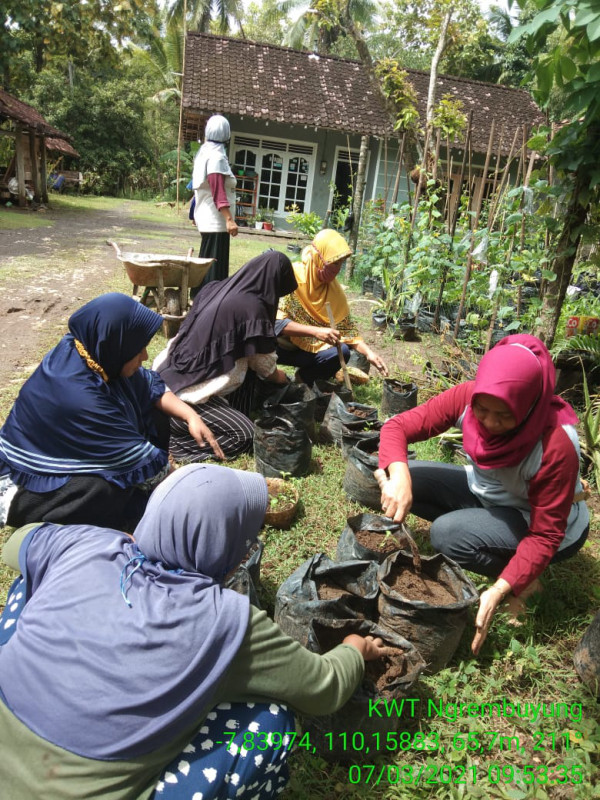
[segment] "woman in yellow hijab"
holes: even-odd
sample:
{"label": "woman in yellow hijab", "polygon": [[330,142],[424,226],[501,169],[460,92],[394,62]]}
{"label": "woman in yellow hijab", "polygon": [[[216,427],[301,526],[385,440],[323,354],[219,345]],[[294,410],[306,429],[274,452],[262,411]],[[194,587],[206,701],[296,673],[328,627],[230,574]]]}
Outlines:
{"label": "woman in yellow hijab", "polygon": [[[340,369],[337,344],[342,342],[342,349],[346,362],[350,356],[350,350],[354,349],[363,354],[385,377],[389,373],[383,360],[360,338],[351,318],[347,300],[343,290],[336,278],[346,260],[351,254],[350,247],[342,236],[333,229],[324,229],[317,234],[310,245],[303,249],[301,261],[293,264],[294,273],[299,287],[295,291],[281,300],[276,327],[278,338],[278,363],[299,367],[297,377],[311,386],[315,379],[327,379]],[[331,327],[327,305],[331,307],[336,327]]]}

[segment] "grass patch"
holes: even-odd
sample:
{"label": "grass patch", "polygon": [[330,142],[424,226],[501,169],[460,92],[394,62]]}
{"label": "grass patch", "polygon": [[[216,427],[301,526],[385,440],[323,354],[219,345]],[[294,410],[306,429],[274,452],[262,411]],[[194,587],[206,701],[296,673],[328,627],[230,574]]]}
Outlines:
{"label": "grass patch", "polygon": [[0,230],[7,230],[30,229],[44,227],[51,227],[53,223],[52,220],[40,214],[34,214],[34,212],[3,207],[0,213]]}

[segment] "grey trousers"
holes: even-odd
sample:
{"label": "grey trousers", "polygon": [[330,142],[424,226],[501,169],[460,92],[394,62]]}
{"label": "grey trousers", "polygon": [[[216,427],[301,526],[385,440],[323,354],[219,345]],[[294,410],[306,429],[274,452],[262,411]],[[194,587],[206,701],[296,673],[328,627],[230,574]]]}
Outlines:
{"label": "grey trousers", "polygon": [[[502,572],[515,552],[520,541],[527,535],[529,525],[517,509],[501,506],[484,508],[476,496],[469,490],[466,473],[463,467],[457,465],[424,461],[409,461],[413,495],[412,513],[432,522],[430,534],[431,543],[435,550],[444,554],[464,568],[481,575],[496,577]],[[552,560],[552,564],[574,555],[583,545],[588,534],[587,528],[578,541],[557,553]]]}

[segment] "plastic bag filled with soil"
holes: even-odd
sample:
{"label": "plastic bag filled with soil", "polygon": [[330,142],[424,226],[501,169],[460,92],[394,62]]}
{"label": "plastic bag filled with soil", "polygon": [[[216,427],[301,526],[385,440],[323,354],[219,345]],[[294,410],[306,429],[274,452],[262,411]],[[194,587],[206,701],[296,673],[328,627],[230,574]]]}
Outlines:
{"label": "plastic bag filled with soil", "polygon": [[362,425],[368,421],[374,422],[377,418],[377,408],[350,401],[346,404],[337,394],[333,394],[331,398],[320,429],[320,440],[325,443],[333,442],[341,448],[342,434],[342,426],[352,429]]}
{"label": "plastic bag filled with soil", "polygon": [[404,411],[414,408],[417,404],[418,386],[413,383],[406,383],[390,378],[383,381],[381,412],[382,417],[388,418]]}
{"label": "plastic bag filled with soil", "polygon": [[251,603],[259,608],[261,608],[257,593],[257,588],[260,584],[260,568],[264,545],[263,541],[258,539],[242,562],[234,572],[225,579],[224,587],[238,592],[249,597]]}
{"label": "plastic bag filled with soil", "polygon": [[314,439],[314,430],[316,398],[315,393],[304,383],[288,383],[267,398],[263,404],[263,418],[272,417],[278,417],[289,420],[295,425],[303,425],[310,438]]}
{"label": "plastic bag filled with soil", "polygon": [[380,563],[392,553],[409,547],[408,536],[412,535],[409,530],[403,523],[397,523],[386,517],[367,513],[348,517],[346,525],[339,538],[335,557],[340,561],[356,559],[373,561]]}
{"label": "plastic bag filled with soil", "polygon": [[575,649],[573,659],[574,665],[578,674],[581,679],[596,696],[600,699],[600,611],[593,619],[590,625],[579,642]]}
{"label": "plastic bag filled with soil", "polygon": [[373,421],[365,421],[356,425],[351,428],[342,425],[342,438],[341,447],[343,457],[347,459],[352,448],[358,443],[367,439],[379,437],[383,422],[377,420]]}
{"label": "plastic bag filled with soil", "polygon": [[468,608],[479,600],[477,590],[458,564],[441,554],[420,559],[420,573],[415,567],[412,555],[404,551],[400,551],[387,557],[379,567],[378,578],[381,593],[378,600],[380,626],[385,629],[391,629],[408,639],[417,647],[427,665],[426,672],[433,675],[446,666],[455,652],[469,617]]}
{"label": "plastic bag filled with soil", "polygon": [[360,441],[350,450],[346,459],[346,469],[343,480],[343,489],[349,498],[376,511],[381,511],[381,490],[373,472],[378,468],[378,456],[380,439],[378,435]]}
{"label": "plastic bag filled with soil", "polygon": [[[315,619],[311,624],[307,648],[322,655],[342,642],[347,635],[354,633],[363,636],[381,637],[392,652],[381,659],[365,663],[365,674],[361,684],[346,704],[334,714],[323,716],[302,718],[303,728],[309,733],[311,744],[319,755],[329,761],[354,762],[366,761],[370,763],[374,753],[386,750],[386,734],[408,727],[411,706],[407,707],[404,721],[402,700],[410,694],[424,667],[424,663],[416,648],[402,637],[367,620],[337,620]],[[388,706],[394,713],[373,713],[373,703],[379,700],[381,704],[392,700],[397,702]]]}
{"label": "plastic bag filled with soil", "polygon": [[367,618],[372,620],[377,612],[377,598],[379,590],[377,579],[377,564],[367,561],[333,562],[321,552],[302,564],[280,587],[276,595],[274,619],[285,633],[306,646],[311,620],[316,617],[339,619]]}
{"label": "plastic bag filled with soil", "polygon": [[303,425],[298,426],[286,419],[275,417],[271,417],[255,421],[254,440],[254,451],[256,470],[267,477],[283,477],[288,476],[301,477],[309,474],[312,451],[312,443]]}
{"label": "plastic bag filled with soil", "polygon": [[316,397],[315,412],[315,421],[322,422],[333,393],[337,394],[345,403],[352,399],[352,392],[344,385],[339,384],[334,381],[318,379],[314,383],[312,388]]}

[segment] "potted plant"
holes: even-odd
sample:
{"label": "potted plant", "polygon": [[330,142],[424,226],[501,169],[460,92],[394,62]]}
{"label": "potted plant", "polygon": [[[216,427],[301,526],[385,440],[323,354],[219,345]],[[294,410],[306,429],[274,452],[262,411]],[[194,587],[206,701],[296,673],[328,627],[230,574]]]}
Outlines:
{"label": "potted plant", "polygon": [[263,229],[265,230],[272,231],[274,228],[274,210],[269,208],[262,209],[263,215]]}
{"label": "potted plant", "polygon": [[256,214],[248,217],[248,225],[257,229],[262,229],[263,223],[261,219],[260,220],[258,211]]}
{"label": "potted plant", "polygon": [[281,528],[288,528],[291,524],[297,511],[299,503],[299,491],[292,481],[281,478],[270,478],[266,478],[269,497],[269,502],[265,516],[265,523],[274,527]]}
{"label": "potted plant", "polygon": [[255,227],[258,229],[264,229],[265,213],[265,208],[258,208],[256,212],[255,219]]}

